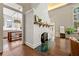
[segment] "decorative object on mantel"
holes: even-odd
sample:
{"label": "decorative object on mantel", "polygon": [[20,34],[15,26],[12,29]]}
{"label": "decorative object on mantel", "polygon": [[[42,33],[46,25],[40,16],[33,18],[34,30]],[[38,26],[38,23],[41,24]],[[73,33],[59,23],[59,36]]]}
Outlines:
{"label": "decorative object on mantel", "polygon": [[43,26],[44,28],[44,26],[48,27],[53,26],[52,24],[48,24],[47,21],[44,21],[41,19],[36,15],[34,16],[35,18],[34,24],[38,24],[40,26],[38,27]]}
{"label": "decorative object on mantel", "polygon": [[39,18],[38,17],[38,22],[41,22],[43,20]]}
{"label": "decorative object on mantel", "polygon": [[34,15],[35,20],[34,21],[34,22],[38,22],[38,16]]}

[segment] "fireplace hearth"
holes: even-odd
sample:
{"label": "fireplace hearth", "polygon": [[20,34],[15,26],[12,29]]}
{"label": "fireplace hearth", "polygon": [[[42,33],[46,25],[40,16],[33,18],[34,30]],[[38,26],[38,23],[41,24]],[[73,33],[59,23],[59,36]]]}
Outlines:
{"label": "fireplace hearth", "polygon": [[34,48],[38,51],[46,53],[48,50],[49,52],[49,50],[51,47],[51,39],[48,38],[48,32],[43,32],[41,35],[41,45],[36,48]]}

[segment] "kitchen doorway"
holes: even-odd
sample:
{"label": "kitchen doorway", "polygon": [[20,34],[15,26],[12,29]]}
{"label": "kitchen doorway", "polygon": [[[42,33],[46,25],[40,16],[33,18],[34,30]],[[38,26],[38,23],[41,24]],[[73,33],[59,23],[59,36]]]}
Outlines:
{"label": "kitchen doorway", "polygon": [[[14,48],[22,44],[23,44],[23,14],[21,13],[20,12],[22,12],[22,10],[20,10],[20,6],[19,9],[15,9],[19,7],[16,5],[16,6],[10,6],[13,5],[13,4],[4,4],[4,7],[3,7],[3,18],[4,18],[4,24],[3,24],[3,50],[10,49]],[[9,8],[8,7],[5,7],[5,6],[9,6]],[[18,12],[19,10],[20,12]],[[13,7],[16,7],[16,8]],[[14,4],[15,5],[15,4]],[[17,10],[17,11],[16,11]]]}

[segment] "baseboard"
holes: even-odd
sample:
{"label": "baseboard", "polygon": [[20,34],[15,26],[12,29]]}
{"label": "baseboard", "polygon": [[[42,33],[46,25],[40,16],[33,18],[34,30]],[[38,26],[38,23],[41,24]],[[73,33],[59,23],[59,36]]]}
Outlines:
{"label": "baseboard", "polygon": [[41,45],[40,41],[39,43],[33,45],[33,47],[34,49],[39,46]]}
{"label": "baseboard", "polygon": [[25,42],[26,45],[33,49],[34,49],[33,46],[33,44],[28,43],[30,42]]}

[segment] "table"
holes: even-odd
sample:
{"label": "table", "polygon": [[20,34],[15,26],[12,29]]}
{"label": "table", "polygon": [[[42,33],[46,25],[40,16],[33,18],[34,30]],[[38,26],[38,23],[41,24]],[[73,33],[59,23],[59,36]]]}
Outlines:
{"label": "table", "polygon": [[21,40],[22,38],[22,31],[9,31],[8,34],[8,41],[11,42],[17,40]]}

